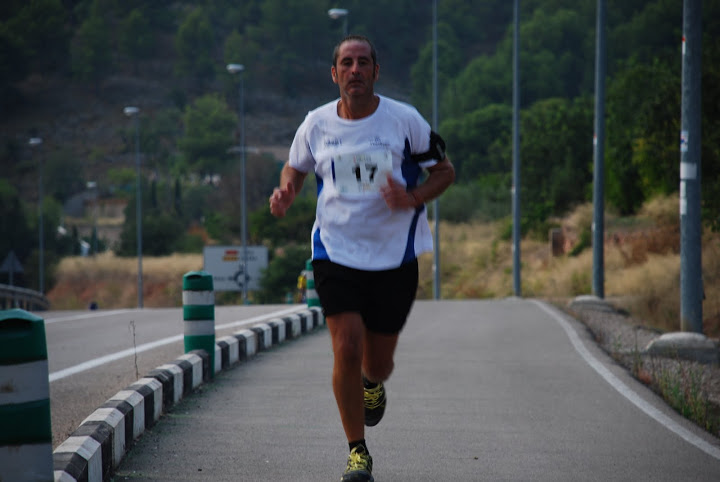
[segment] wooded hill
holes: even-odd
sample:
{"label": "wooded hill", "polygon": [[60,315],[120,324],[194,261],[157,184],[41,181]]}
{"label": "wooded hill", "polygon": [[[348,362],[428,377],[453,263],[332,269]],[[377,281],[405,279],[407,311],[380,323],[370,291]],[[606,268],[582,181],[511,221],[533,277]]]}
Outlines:
{"label": "wooded hill", "polygon": [[[198,241],[187,237],[188,226],[201,224],[219,242],[231,242],[239,237],[237,158],[226,151],[238,141],[238,79],[225,71],[226,63],[242,63],[249,145],[289,144],[295,128],[309,108],[338,96],[328,74],[332,48],[342,34],[343,21],[328,18],[329,7],[348,8],[348,31],[368,35],[377,46],[381,74],[378,91],[413,103],[430,120],[432,101],[432,2],[409,0],[346,1],[341,5],[325,0],[187,0],[5,0],[0,7],[0,118],[1,218],[0,256],[13,248],[28,269],[24,281],[32,287],[32,264],[37,255],[37,163],[44,160],[45,233],[55,233],[63,218],[61,204],[85,188],[87,180],[97,180],[101,197],[124,196],[130,200],[121,244],[111,247],[121,254],[134,255],[134,129],[122,112],[124,105],[140,105],[140,149],[142,153],[145,215],[144,249],[150,254],[199,249]],[[567,0],[525,0],[521,2],[521,136],[523,229],[542,229],[549,216],[560,214],[591,198],[596,2]],[[457,221],[504,218],[510,214],[512,57],[512,1],[438,0],[439,127],[457,170],[457,183],[443,198],[442,219]],[[678,191],[679,160],[682,0],[607,0],[608,58],[606,140],[606,200],[609,208],[628,215],[654,195]],[[703,1],[702,167],[704,220],[719,227],[720,197],[720,48],[720,0]],[[305,211],[279,225],[266,219],[266,196],[276,182],[278,163],[258,155],[249,155],[248,173],[251,240],[275,246],[306,241],[309,226]],[[74,251],[75,242],[49,235],[46,245],[51,261]],[[219,186],[198,182],[213,173],[223,176]],[[44,139],[41,149],[31,150],[27,142],[34,135]]]}

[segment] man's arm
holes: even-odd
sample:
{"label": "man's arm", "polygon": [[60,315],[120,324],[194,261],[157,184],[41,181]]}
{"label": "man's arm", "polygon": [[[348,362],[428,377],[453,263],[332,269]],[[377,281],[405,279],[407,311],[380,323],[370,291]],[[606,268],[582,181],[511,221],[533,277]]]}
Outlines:
{"label": "man's arm", "polygon": [[417,186],[410,191],[406,191],[405,187],[393,180],[388,175],[388,185],[381,191],[386,202],[391,209],[402,209],[415,208],[425,203],[438,197],[454,182],[455,176],[454,168],[447,155],[444,160],[428,168],[428,176],[423,183]]}
{"label": "man's arm", "polygon": [[297,194],[301,190],[305,177],[308,175],[292,167],[286,162],[281,172],[280,179],[280,187],[276,187],[269,199],[271,213],[275,216],[280,218],[285,216],[286,212],[292,204]]}

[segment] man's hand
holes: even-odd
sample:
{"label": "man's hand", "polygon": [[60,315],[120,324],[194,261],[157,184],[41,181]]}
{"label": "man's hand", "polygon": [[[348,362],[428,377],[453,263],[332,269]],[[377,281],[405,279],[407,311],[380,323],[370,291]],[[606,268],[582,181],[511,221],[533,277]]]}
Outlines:
{"label": "man's hand", "polygon": [[289,181],[286,185],[285,189],[278,187],[275,188],[269,199],[271,214],[279,218],[284,217],[288,209],[294,201],[296,194],[293,183]]}
{"label": "man's hand", "polygon": [[393,179],[391,174],[387,174],[387,184],[381,188],[381,193],[386,203],[391,210],[408,209],[415,208],[419,201],[411,194],[407,191],[405,186],[397,182]]}

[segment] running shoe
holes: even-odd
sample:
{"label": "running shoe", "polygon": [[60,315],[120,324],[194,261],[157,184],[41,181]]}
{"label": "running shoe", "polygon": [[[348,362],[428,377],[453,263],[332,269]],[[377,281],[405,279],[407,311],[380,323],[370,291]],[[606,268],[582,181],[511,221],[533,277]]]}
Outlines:
{"label": "running shoe", "polygon": [[364,445],[358,445],[357,447],[353,448],[348,457],[347,467],[341,479],[341,482],[374,482],[372,471],[373,462],[371,457]]}
{"label": "running shoe", "polygon": [[381,382],[372,388],[368,388],[365,385],[364,392],[365,424],[367,426],[374,426],[378,424],[382,418],[385,411],[387,398],[383,383]]}

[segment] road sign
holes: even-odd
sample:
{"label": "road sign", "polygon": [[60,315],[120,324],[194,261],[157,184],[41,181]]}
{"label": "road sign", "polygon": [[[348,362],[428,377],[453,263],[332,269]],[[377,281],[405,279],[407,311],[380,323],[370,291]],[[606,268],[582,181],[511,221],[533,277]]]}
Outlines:
{"label": "road sign", "polygon": [[10,251],[0,266],[0,272],[5,273],[23,273],[23,268],[14,252],[15,251]]}
{"label": "road sign", "polygon": [[268,266],[268,251],[266,246],[247,246],[247,271],[243,264],[243,246],[204,246],[204,270],[213,276],[214,291],[242,291],[244,281],[247,280],[247,289],[251,291],[260,289],[259,281],[262,271]]}

